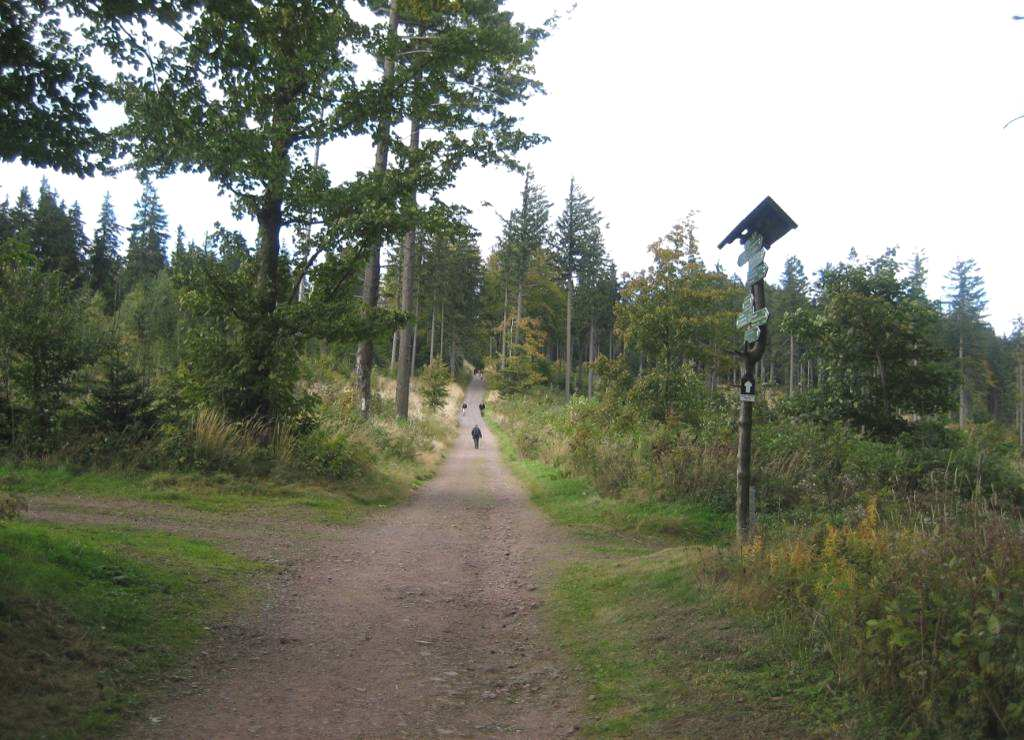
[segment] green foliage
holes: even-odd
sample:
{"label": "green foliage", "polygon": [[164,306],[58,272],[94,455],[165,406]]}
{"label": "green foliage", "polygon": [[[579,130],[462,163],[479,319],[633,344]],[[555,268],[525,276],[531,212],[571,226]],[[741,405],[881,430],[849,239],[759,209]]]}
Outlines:
{"label": "green foliage", "polygon": [[194,408],[211,404],[224,410],[232,419],[239,420],[259,415],[266,419],[285,418],[299,409],[294,389],[298,376],[299,337],[292,330],[284,312],[265,312],[260,307],[262,292],[253,287],[259,268],[254,258],[245,258],[235,270],[209,255],[196,255],[191,268],[177,275],[183,328],[181,347],[185,371],[182,378],[182,393]]}
{"label": "green foliage", "polygon": [[122,291],[126,293],[139,284],[156,278],[168,265],[166,247],[169,236],[167,232],[167,219],[152,183],[146,181],[143,187],[143,192],[136,204],[136,215],[129,232],[122,287]]}
{"label": "green foliage", "polygon": [[10,261],[0,264],[0,292],[5,298],[0,304],[0,373],[9,392],[8,401],[14,413],[20,399],[28,405],[22,422],[27,436],[26,443],[39,443],[53,431],[79,371],[90,362],[94,352],[94,342],[87,325],[82,319],[86,309],[80,297],[70,292],[59,274],[44,272],[29,262],[18,265]]}
{"label": "green foliage", "polygon": [[117,353],[111,353],[102,360],[100,378],[91,386],[91,393],[85,405],[85,411],[92,425],[100,432],[119,437],[129,437],[143,435],[150,431],[157,421],[154,406],[155,398],[145,382],[124,357]]}
{"label": "green foliage", "polygon": [[496,386],[503,395],[521,394],[547,381],[546,359],[541,351],[542,336],[536,320],[531,318],[524,318],[516,324],[521,337],[521,343],[516,346],[516,351],[507,359],[505,367],[496,372]]}
{"label": "green foliage", "polygon": [[871,696],[889,724],[905,732],[939,736],[1017,736],[1024,728],[1019,682],[1024,658],[1024,533],[1017,522],[979,501],[960,506],[947,504],[895,506],[880,518],[876,502],[871,499],[852,523],[797,533],[769,545],[753,547],[733,573],[751,606],[762,611],[769,609],[792,630],[803,632],[815,659],[833,666],[833,684]]}
{"label": "green foliage", "polygon": [[448,387],[451,380],[450,372],[447,366],[443,361],[435,359],[420,373],[418,389],[429,409],[436,410],[444,406],[447,401],[449,393]]}
{"label": "green foliage", "polygon": [[825,415],[853,423],[874,434],[891,434],[906,426],[905,416],[936,414],[951,408],[954,370],[942,340],[941,316],[936,308],[918,295],[911,280],[898,276],[901,266],[891,249],[881,257],[861,263],[830,266],[821,273],[816,307],[797,311],[798,317],[806,313],[806,320],[797,320],[789,330],[798,332],[804,344],[813,344],[824,380],[819,396]]}
{"label": "green foliage", "polygon": [[648,247],[655,264],[648,270],[629,276],[621,291],[621,302],[615,307],[617,326],[625,344],[635,353],[643,353],[650,364],[666,363],[671,368],[686,362],[698,363],[712,374],[731,369],[733,362],[728,350],[739,344],[740,339],[733,324],[738,308],[742,303],[742,288],[720,271],[708,272],[700,259],[692,213],[667,235]]}

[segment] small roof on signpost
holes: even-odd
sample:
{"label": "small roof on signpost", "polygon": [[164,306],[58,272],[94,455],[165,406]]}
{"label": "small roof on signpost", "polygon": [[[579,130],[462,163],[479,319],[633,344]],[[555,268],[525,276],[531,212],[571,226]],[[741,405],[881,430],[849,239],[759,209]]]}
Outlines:
{"label": "small roof on signpost", "polygon": [[719,250],[735,240],[748,236],[752,232],[760,233],[763,239],[762,248],[767,249],[775,242],[791,230],[797,228],[797,224],[789,217],[769,195],[757,207],[740,222],[718,246]]}

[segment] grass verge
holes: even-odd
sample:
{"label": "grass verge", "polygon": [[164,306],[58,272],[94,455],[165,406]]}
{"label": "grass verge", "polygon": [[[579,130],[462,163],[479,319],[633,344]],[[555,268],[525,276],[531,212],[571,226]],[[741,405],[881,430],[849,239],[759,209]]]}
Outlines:
{"label": "grass verge", "polygon": [[265,567],[200,542],[162,533],[23,522],[0,524],[0,702],[0,737],[104,735],[117,728],[126,716],[137,708],[160,676],[186,657],[205,633],[206,625],[253,596],[253,577]]}
{"label": "grass verge", "polygon": [[489,427],[501,445],[503,458],[529,490],[532,501],[557,522],[596,538],[604,538],[626,534],[651,538],[662,544],[709,544],[719,542],[730,530],[732,523],[729,517],[699,502],[681,501],[643,501],[599,496],[586,481],[567,476],[556,468],[536,460],[523,459],[516,453],[514,442],[496,419],[489,419]]}
{"label": "grass verge", "polygon": [[361,480],[343,483],[278,481],[272,478],[249,478],[222,472],[210,473],[147,473],[124,471],[79,471],[65,466],[19,465],[0,464],[0,485],[6,491],[20,495],[29,501],[36,496],[58,497],[72,506],[75,498],[135,501],[174,505],[185,509],[220,514],[265,510],[280,514],[291,513],[325,523],[336,524],[350,523],[369,510],[403,501],[408,491],[432,475],[434,467],[411,463],[391,463],[385,470]]}
{"label": "grass verge", "polygon": [[747,614],[737,613],[704,577],[717,549],[713,545],[725,542],[731,523],[727,516],[695,502],[647,502],[605,498],[595,495],[591,486],[539,461],[519,459],[511,439],[491,422],[507,461],[531,493],[531,500],[556,521],[583,534],[604,556],[569,566],[556,580],[548,607],[557,637],[580,669],[589,689],[585,734],[599,736],[800,736],[848,733],[850,712],[844,698],[828,694],[827,676],[797,651],[784,646],[789,638]]}

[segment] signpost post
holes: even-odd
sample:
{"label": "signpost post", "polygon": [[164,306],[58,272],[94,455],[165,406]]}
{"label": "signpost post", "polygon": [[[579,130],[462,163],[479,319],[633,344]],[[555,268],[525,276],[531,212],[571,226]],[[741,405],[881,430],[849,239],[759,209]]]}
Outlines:
{"label": "signpost post", "polygon": [[747,265],[747,274],[744,283],[749,292],[736,323],[737,328],[744,331],[744,346],[738,353],[744,365],[740,385],[740,399],[736,510],[738,543],[742,546],[748,541],[751,533],[753,513],[751,495],[752,414],[756,388],[754,372],[757,363],[763,355],[767,344],[769,311],[765,305],[765,291],[764,280],[767,274],[764,256],[773,243],[798,225],[769,196],[741,221],[719,245],[720,249],[738,239],[744,249],[738,260],[738,266]]}

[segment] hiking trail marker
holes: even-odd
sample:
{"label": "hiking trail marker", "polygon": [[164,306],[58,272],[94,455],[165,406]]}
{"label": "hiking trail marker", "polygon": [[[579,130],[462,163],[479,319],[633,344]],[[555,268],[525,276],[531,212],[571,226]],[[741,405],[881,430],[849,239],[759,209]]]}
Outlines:
{"label": "hiking trail marker", "polygon": [[767,346],[769,312],[765,304],[765,291],[764,280],[768,271],[764,256],[772,244],[798,225],[779,207],[771,197],[767,197],[740,222],[718,246],[720,249],[738,239],[744,248],[737,261],[738,266],[748,265],[744,284],[748,291],[736,324],[736,328],[743,331],[743,347],[736,353],[742,358],[743,368],[740,386],[740,403],[736,501],[737,539],[740,546],[748,542],[753,528],[753,513],[751,483],[752,413],[756,387],[754,372]]}

